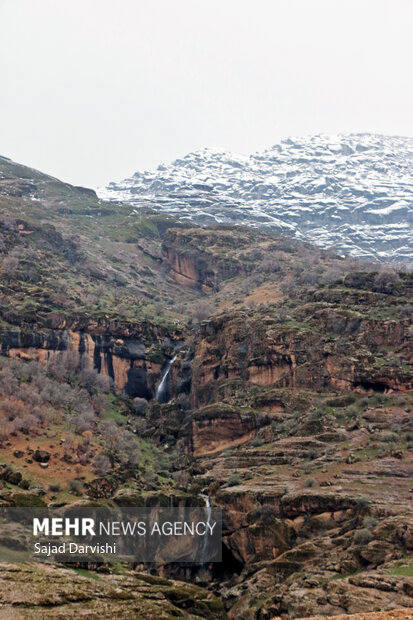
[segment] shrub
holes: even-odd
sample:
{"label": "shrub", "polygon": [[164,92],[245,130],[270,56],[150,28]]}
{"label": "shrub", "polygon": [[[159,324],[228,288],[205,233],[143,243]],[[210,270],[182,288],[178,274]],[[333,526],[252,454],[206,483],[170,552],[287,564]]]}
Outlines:
{"label": "shrub", "polygon": [[2,391],[6,394],[10,395],[14,395],[17,391],[18,384],[17,379],[14,375],[13,370],[9,367],[3,367],[0,372],[0,383]]}
{"label": "shrub", "polygon": [[374,279],[374,290],[384,293],[394,293],[397,288],[400,284],[400,280],[398,274],[393,271],[384,271],[377,274]]}
{"label": "shrub", "polygon": [[254,447],[259,447],[263,445],[264,444],[264,440],[261,437],[257,436],[252,439],[251,444]]}
{"label": "shrub", "polygon": [[149,471],[146,471],[143,477],[143,478],[145,485],[149,485],[149,486],[154,484],[156,479],[155,475],[153,471],[147,470]]}
{"label": "shrub", "polygon": [[241,483],[241,479],[239,475],[237,473],[233,472],[229,477],[228,479],[228,483],[227,483],[229,487],[235,486]]}
{"label": "shrub", "polygon": [[29,434],[37,434],[37,428],[39,423],[38,419],[28,413],[24,413],[24,414],[20,416],[15,418],[13,423],[15,431],[20,431],[24,434],[28,435]]}
{"label": "shrub", "polygon": [[3,419],[0,419],[0,444],[8,439],[13,430],[13,428],[12,423],[9,422]]}
{"label": "shrub", "polygon": [[376,519],[375,521],[374,517],[368,516],[363,519],[363,524],[364,528],[371,529],[372,527],[373,529],[376,524]]}
{"label": "shrub", "polygon": [[80,434],[86,431],[93,429],[95,422],[95,417],[93,411],[90,409],[76,415],[71,419],[71,425],[73,428],[75,433]]}
{"label": "shrub", "polygon": [[305,487],[310,488],[314,486],[315,484],[315,480],[313,478],[309,478],[305,480]]}
{"label": "shrub", "polygon": [[354,405],[347,407],[347,416],[352,419],[356,418],[358,415],[358,410],[356,406]]}
{"label": "shrub", "polygon": [[135,397],[132,402],[132,406],[131,407],[134,414],[139,415],[144,415],[148,404],[148,402],[145,398]]}
{"label": "shrub", "polygon": [[363,545],[364,544],[368,544],[372,539],[372,535],[371,530],[367,528],[362,528],[364,529],[357,530],[354,535],[354,542],[357,544]]}
{"label": "shrub", "polygon": [[381,438],[383,442],[388,443],[396,442],[398,438],[397,434],[393,432],[389,432],[382,436]]}
{"label": "shrub", "polygon": [[80,371],[78,376],[79,384],[87,390],[90,395],[98,394],[102,392],[107,393],[110,391],[110,379],[106,376],[97,373],[97,371],[93,369],[85,368]]}
{"label": "shrub", "polygon": [[181,470],[180,471],[174,472],[172,475],[173,480],[175,481],[178,486],[186,489],[190,480],[190,476],[187,471]]}
{"label": "shrub", "polygon": [[367,497],[364,496],[362,497],[357,498],[357,504],[359,508],[363,508],[367,507],[370,503],[370,499]]}
{"label": "shrub", "polygon": [[204,300],[200,300],[191,307],[190,311],[193,318],[200,322],[206,319],[213,313],[214,309],[210,303]]}
{"label": "shrub", "polygon": [[16,272],[19,266],[19,260],[17,257],[13,256],[6,256],[3,261],[2,267],[2,271],[5,275],[10,277],[15,275]]}
{"label": "shrub", "polygon": [[356,399],[355,395],[353,393],[349,393],[342,396],[335,397],[327,400],[325,403],[327,406],[334,407],[346,407],[354,403]]}
{"label": "shrub", "polygon": [[144,433],[146,429],[147,425],[147,423],[145,419],[141,418],[138,418],[133,420],[132,425],[133,430],[136,434],[140,435]]}
{"label": "shrub", "polygon": [[100,476],[104,476],[110,471],[112,467],[111,462],[108,457],[103,454],[97,454],[93,460],[93,466],[96,472]]}
{"label": "shrub", "polygon": [[77,480],[73,479],[75,480],[70,480],[68,483],[68,487],[69,491],[75,495],[81,495],[81,494],[83,487],[83,483],[79,480]]}

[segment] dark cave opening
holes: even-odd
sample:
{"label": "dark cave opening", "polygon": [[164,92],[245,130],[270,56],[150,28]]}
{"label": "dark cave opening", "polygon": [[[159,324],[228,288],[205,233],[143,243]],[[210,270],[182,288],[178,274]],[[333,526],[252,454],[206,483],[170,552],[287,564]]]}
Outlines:
{"label": "dark cave opening", "polygon": [[222,546],[222,562],[212,563],[211,566],[212,580],[218,579],[221,580],[229,579],[235,574],[239,575],[244,568],[244,564],[236,558],[228,547],[223,543]]}
{"label": "dark cave opening", "polygon": [[360,387],[365,390],[367,391],[371,391],[382,393],[383,393],[390,388],[389,387],[386,383],[378,381],[377,382],[373,381],[369,381],[363,380],[365,381],[360,381],[355,383],[354,386],[356,387]]}

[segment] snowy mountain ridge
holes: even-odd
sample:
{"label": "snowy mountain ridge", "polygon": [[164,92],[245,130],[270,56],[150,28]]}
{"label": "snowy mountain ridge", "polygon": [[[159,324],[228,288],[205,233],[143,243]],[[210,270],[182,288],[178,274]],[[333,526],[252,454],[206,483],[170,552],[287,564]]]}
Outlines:
{"label": "snowy mountain ridge", "polygon": [[323,247],[333,247],[353,256],[405,262],[413,261],[413,138],[391,137],[372,134],[350,134],[334,136],[317,135],[287,139],[262,152],[249,155],[238,155],[222,150],[209,148],[189,154],[151,172],[137,172],[130,178],[97,191],[100,198],[128,203],[138,207],[146,206],[204,226],[215,223],[259,227],[294,235]]}

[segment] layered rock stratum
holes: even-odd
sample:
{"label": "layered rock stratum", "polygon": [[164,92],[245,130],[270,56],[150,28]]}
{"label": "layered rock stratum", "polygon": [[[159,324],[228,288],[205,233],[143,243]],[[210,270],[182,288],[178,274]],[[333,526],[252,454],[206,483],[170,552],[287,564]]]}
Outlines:
{"label": "layered rock stratum", "polygon": [[[204,506],[206,501],[223,509],[223,562],[209,565],[120,565],[101,562],[77,567],[78,573],[58,565],[0,565],[0,612],[9,617],[123,617],[230,618],[234,620],[294,620],[301,617],[392,612],[409,615],[413,599],[413,523],[412,314],[413,280],[409,270],[343,257],[342,250],[324,250],[294,237],[250,226],[204,225],[128,203],[104,202],[93,191],[68,185],[44,174],[0,157],[0,506],[65,506],[80,502],[128,506]],[[353,152],[333,149],[321,140],[320,155],[359,161],[375,153],[378,168],[381,157],[376,138],[352,137]],[[406,158],[405,140],[393,139],[393,154]],[[408,174],[403,165],[389,164],[394,180]],[[357,140],[371,144],[367,150],[356,149]]]}

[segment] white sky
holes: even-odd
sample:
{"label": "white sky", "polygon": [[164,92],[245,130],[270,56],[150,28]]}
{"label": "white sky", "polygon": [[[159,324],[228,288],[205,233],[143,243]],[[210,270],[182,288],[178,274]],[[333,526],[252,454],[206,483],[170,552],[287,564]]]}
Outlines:
{"label": "white sky", "polygon": [[72,183],[95,186],[126,177],[137,169],[149,169],[207,145],[245,153],[265,149],[285,136],[316,133],[371,132],[413,136],[413,0],[0,0],[0,153]]}

